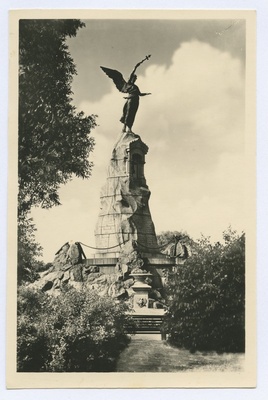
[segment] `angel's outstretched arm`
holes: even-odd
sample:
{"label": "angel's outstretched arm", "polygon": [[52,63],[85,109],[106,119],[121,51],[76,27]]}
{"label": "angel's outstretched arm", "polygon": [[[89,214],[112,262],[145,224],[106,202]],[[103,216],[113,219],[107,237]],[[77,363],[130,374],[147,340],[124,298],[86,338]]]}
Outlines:
{"label": "angel's outstretched arm", "polygon": [[137,69],[142,63],[144,61],[140,61],[142,62],[137,63],[132,72],[131,73],[130,77],[132,77],[135,73]]}
{"label": "angel's outstretched arm", "polygon": [[141,96],[151,95],[153,93],[146,93],[148,92],[144,93],[146,92],[143,93],[142,94],[138,88],[138,95]]}
{"label": "angel's outstretched arm", "polygon": [[143,60],[136,64],[133,70],[130,75],[129,79],[130,81],[133,77],[137,69],[144,61],[149,59],[151,56],[152,55],[147,55],[149,56],[146,56]]}
{"label": "angel's outstretched arm", "polygon": [[150,95],[153,93],[139,93],[139,96],[143,96]]}

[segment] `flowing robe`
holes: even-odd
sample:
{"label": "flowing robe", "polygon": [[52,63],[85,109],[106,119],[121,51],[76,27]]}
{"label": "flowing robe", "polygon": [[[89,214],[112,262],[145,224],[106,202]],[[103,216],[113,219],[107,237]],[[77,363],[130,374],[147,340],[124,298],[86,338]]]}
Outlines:
{"label": "flowing robe", "polygon": [[131,129],[132,126],[139,106],[139,97],[141,94],[139,88],[134,84],[127,83],[123,91],[129,94],[129,95],[125,104],[123,108],[123,114],[120,120],[120,122],[121,122]]}

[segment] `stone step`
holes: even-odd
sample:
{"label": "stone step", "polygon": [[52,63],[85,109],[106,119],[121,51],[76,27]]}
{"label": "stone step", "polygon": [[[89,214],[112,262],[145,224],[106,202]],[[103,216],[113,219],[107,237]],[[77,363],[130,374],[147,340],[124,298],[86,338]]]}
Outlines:
{"label": "stone step", "polygon": [[[135,333],[140,333],[145,332],[143,333],[154,332],[161,332],[162,323],[163,321],[163,317],[161,316],[143,315],[141,316],[132,316],[135,326]],[[130,326],[126,326],[126,330],[128,331],[132,331],[134,327]]]}

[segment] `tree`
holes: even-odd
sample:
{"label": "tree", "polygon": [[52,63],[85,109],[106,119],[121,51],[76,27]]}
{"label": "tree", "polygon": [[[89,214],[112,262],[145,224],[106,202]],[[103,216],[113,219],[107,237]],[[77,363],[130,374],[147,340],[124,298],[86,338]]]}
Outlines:
{"label": "tree", "polygon": [[89,135],[90,131],[95,125],[95,116],[84,116],[83,112],[77,113],[75,107],[71,104],[72,98],[71,84],[73,76],[76,72],[75,66],[67,47],[66,38],[75,36],[78,29],[85,25],[79,20],[20,20],[19,33],[19,158],[18,162],[19,182],[19,215],[28,212],[32,206],[39,205],[45,208],[60,204],[58,190],[60,186],[70,180],[73,175],[87,179],[91,175],[92,163],[87,159],[94,146],[94,141]]}
{"label": "tree", "polygon": [[35,238],[35,234],[36,228],[31,217],[25,216],[22,218],[18,217],[18,258],[17,262],[18,266],[18,283],[20,284],[25,281],[29,282],[33,282],[37,277],[37,270],[43,268],[43,262],[38,259],[42,254],[42,247],[36,242]]}
{"label": "tree", "polygon": [[166,326],[171,343],[179,347],[183,347],[192,351],[201,350],[213,350],[221,352],[243,352],[245,348],[245,234],[240,235],[230,229],[223,234],[224,244],[218,243],[212,244],[208,238],[201,238],[192,257],[186,260],[184,264],[177,267],[177,272],[169,274],[168,281],[169,311],[166,321]]}
{"label": "tree", "polygon": [[92,164],[89,160],[89,156],[94,146],[94,140],[90,135],[90,130],[96,126],[95,116],[85,116],[83,112],[77,112],[72,103],[72,97],[71,85],[73,77],[76,72],[75,65],[70,55],[66,42],[66,38],[76,36],[77,30],[85,25],[79,20],[71,19],[69,20],[20,20],[19,29],[19,123],[18,158],[18,182],[19,186],[18,199],[18,266],[21,270],[18,276],[23,280],[23,271],[32,268],[41,250],[34,240],[34,224],[29,218],[30,207],[37,206],[48,208],[60,204],[58,192],[60,186],[67,183],[74,176],[85,178],[91,177]]}

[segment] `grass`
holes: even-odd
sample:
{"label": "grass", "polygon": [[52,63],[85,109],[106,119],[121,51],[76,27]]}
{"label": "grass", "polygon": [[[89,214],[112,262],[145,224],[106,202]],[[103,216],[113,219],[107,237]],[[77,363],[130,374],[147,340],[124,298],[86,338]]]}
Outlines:
{"label": "grass", "polygon": [[216,372],[225,371],[229,372],[236,371],[242,371],[244,363],[244,354],[232,353],[217,354],[216,352],[198,352],[191,354],[188,350],[180,349],[171,346],[165,341],[159,340],[161,335],[134,335],[130,344],[121,355],[117,364],[117,372],[168,372],[191,371],[211,371]]}

